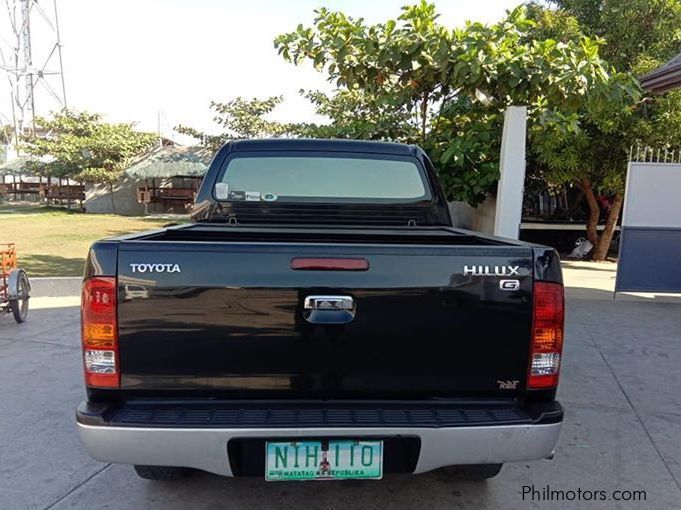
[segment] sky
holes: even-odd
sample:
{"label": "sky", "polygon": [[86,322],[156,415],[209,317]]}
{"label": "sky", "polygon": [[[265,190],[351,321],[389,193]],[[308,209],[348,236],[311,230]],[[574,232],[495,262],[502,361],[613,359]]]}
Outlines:
{"label": "sky", "polygon": [[[62,46],[67,101],[69,108],[101,113],[109,122],[133,122],[141,129],[156,132],[160,115],[163,135],[179,139],[172,131],[173,126],[183,124],[209,131],[215,131],[209,106],[210,100],[225,101],[237,96],[260,97],[283,95],[285,99],[273,115],[275,119],[294,122],[316,120],[313,109],[298,93],[301,88],[330,90],[325,76],[306,65],[297,67],[284,61],[274,49],[273,40],[277,35],[294,30],[299,23],[310,25],[314,17],[314,9],[322,6],[373,22],[379,22],[398,16],[402,5],[409,4],[410,0],[97,0],[57,0]],[[468,20],[493,22],[504,16],[506,10],[515,7],[521,0],[435,0],[443,25],[458,26]],[[44,58],[51,47],[52,30],[36,15],[32,22],[34,63]],[[55,103],[43,91],[36,95],[36,110],[43,116],[55,108]],[[9,115],[8,93],[0,88],[0,114]],[[59,82],[50,77],[50,85],[59,89]],[[54,68],[57,60],[53,59],[47,69]]]}

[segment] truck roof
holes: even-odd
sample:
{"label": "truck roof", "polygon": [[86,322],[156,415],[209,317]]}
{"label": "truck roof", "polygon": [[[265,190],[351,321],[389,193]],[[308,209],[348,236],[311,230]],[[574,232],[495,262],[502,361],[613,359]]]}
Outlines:
{"label": "truck roof", "polygon": [[228,151],[232,152],[253,151],[309,151],[340,152],[354,152],[399,155],[415,155],[418,149],[416,146],[393,142],[332,139],[290,139],[274,138],[272,139],[241,140],[231,141],[226,144]]}

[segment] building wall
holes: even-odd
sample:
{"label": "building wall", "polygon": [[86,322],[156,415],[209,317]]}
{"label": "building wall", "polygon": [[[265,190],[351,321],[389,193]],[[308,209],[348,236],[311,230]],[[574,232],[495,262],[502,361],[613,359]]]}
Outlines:
{"label": "building wall", "polygon": [[144,214],[144,205],[137,202],[137,188],[140,183],[136,180],[128,178],[123,178],[114,185],[114,193],[115,211],[113,207],[109,185],[99,184],[85,184],[85,198],[84,206],[87,213],[109,214],[113,213],[130,216],[139,216]]}
{"label": "building wall", "polygon": [[640,162],[629,162],[626,186],[616,284],[615,290],[621,292],[662,292],[677,293],[681,292],[681,267],[679,263],[681,252],[681,203],[678,199],[678,193],[681,188],[681,162],[674,163],[646,161]]}

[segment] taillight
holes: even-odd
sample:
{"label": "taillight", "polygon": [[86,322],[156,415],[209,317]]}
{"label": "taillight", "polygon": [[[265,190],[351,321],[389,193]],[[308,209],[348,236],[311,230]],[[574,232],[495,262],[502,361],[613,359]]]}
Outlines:
{"label": "taillight", "polygon": [[120,384],[120,375],[118,367],[118,338],[116,304],[116,279],[112,277],[93,277],[84,281],[82,291],[81,310],[82,342],[84,362],[85,380],[87,386],[106,388],[118,388]]}
{"label": "taillight", "polygon": [[543,282],[535,282],[534,289],[533,323],[532,328],[532,343],[530,353],[530,362],[527,388],[532,389],[545,389],[557,387],[558,382],[564,334],[564,299],[563,288],[562,284]]}

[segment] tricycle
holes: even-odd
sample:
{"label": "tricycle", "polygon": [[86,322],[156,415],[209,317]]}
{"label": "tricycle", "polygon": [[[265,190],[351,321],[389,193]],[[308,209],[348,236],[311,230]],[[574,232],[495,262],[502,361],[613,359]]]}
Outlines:
{"label": "tricycle", "polygon": [[12,313],[16,322],[21,323],[27,319],[30,293],[30,285],[28,277],[26,273],[23,269],[17,267],[17,259],[15,245],[12,243],[0,243],[0,313]]}

